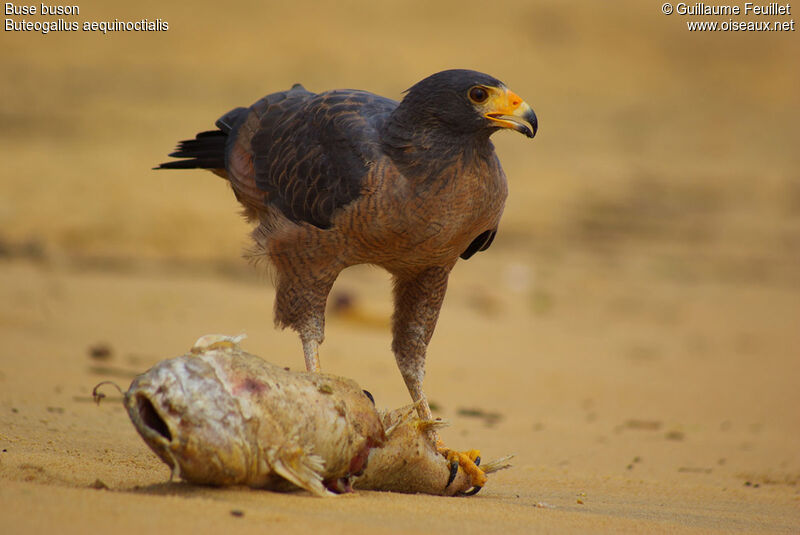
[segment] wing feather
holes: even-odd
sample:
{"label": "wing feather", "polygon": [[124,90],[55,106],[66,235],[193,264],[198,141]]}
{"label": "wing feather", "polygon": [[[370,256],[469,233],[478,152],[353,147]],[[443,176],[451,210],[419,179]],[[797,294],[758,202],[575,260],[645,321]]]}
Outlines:
{"label": "wing feather", "polygon": [[297,85],[290,90],[266,96],[243,113],[230,117],[236,110],[225,115],[219,122],[226,126],[233,124],[226,153],[228,176],[240,202],[258,211],[270,208],[278,209],[293,222],[305,222],[321,228],[329,228],[335,212],[360,196],[371,163],[382,156],[378,133],[379,125],[398,104],[394,101],[363,91],[343,90],[314,94]]}

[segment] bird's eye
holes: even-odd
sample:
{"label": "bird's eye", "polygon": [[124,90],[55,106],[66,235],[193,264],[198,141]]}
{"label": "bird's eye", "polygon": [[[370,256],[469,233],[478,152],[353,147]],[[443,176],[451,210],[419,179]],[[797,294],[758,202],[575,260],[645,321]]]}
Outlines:
{"label": "bird's eye", "polygon": [[489,96],[488,92],[485,88],[478,86],[474,86],[476,87],[471,88],[469,92],[469,97],[473,102],[478,103],[482,103],[487,100],[488,96]]}

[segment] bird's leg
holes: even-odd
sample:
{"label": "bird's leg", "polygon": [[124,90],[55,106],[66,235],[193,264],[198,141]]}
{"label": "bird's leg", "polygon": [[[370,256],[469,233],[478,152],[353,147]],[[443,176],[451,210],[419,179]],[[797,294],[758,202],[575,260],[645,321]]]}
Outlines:
{"label": "bird's leg", "polygon": [[320,372],[319,349],[319,342],[313,338],[304,338],[301,334],[301,340],[303,347],[305,362],[307,371]]}
{"label": "bird's leg", "polygon": [[312,372],[320,372],[319,346],[324,340],[324,319],[325,303],[323,300],[322,304],[315,307],[309,307],[308,315],[304,317],[303,322],[295,328],[299,333],[303,348],[306,370]]}
{"label": "bird's leg", "polygon": [[[393,319],[393,349],[397,363],[413,401],[417,404],[418,415],[423,420],[432,420],[432,415],[429,404],[423,390],[426,350],[435,328],[446,290],[449,273],[452,266],[446,267],[433,267],[411,274],[395,274],[394,285],[395,313]],[[486,474],[477,466],[480,462],[480,451],[474,450],[463,453],[445,447],[434,429],[429,429],[429,436],[436,444],[438,450],[451,462],[451,476],[446,486],[450,484],[456,475],[459,465],[470,476],[474,489],[480,489],[486,482]]]}
{"label": "bird's leg", "polygon": [[394,280],[394,290],[395,312],[392,320],[393,334],[392,348],[399,368],[413,401],[417,404],[417,410],[421,419],[431,419],[432,415],[422,386],[425,373],[426,349],[434,330],[445,294],[450,268],[432,267],[419,272],[408,274],[396,274]]}
{"label": "bird's leg", "polygon": [[319,345],[324,341],[325,309],[328,295],[335,279],[336,272],[331,276],[319,278],[295,268],[279,274],[276,287],[275,320],[277,325],[281,327],[290,327],[298,332],[302,343],[305,363],[307,371],[320,372]]}

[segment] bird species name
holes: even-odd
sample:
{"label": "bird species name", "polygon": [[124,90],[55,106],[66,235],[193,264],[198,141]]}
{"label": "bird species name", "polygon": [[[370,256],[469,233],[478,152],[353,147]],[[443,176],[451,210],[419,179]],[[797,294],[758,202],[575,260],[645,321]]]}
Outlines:
{"label": "bird species name", "polygon": [[75,16],[80,14],[80,9],[78,5],[49,5],[42,2],[37,10],[37,5],[16,5],[12,3],[5,3],[4,15],[60,15],[73,15]]}
{"label": "bird species name", "polygon": [[[103,21],[69,21],[62,18],[50,20],[33,20],[5,18],[4,30],[14,32],[38,32],[45,34],[52,32],[68,32],[72,31],[99,32],[106,34],[110,32],[157,32],[169,30],[169,23],[159,18],[154,20],[144,19],[133,21],[122,21],[118,19]],[[20,5],[6,2],[4,6],[4,15],[9,16],[80,16],[80,9],[79,5],[51,5],[43,3],[36,5]]]}

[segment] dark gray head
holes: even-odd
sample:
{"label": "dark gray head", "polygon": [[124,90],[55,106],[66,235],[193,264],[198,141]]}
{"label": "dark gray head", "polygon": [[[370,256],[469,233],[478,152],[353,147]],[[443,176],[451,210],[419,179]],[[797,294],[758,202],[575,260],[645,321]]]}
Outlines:
{"label": "dark gray head", "polygon": [[455,69],[440,72],[423,79],[408,90],[397,111],[402,114],[406,126],[414,128],[431,128],[459,136],[472,134],[483,137],[503,128],[510,128],[533,138],[537,130],[537,119],[532,109],[517,95],[508,89],[503,82],[489,75],[471,70]]}

